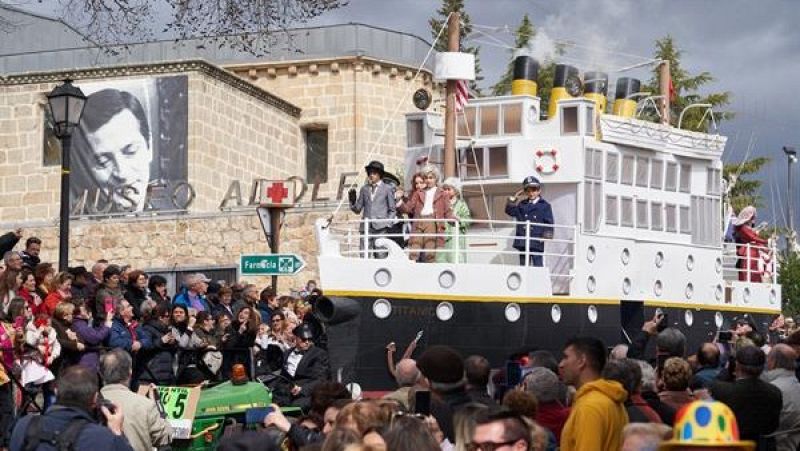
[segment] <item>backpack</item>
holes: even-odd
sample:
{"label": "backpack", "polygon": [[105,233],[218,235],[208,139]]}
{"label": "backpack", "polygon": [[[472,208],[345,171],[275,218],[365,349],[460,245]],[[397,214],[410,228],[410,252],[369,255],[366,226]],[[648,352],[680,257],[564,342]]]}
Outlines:
{"label": "backpack", "polygon": [[41,426],[42,416],[38,415],[32,418],[27,427],[23,444],[23,451],[36,451],[41,443],[46,443],[58,451],[75,451],[75,447],[78,437],[83,429],[91,421],[81,418],[76,418],[70,421],[64,429],[59,431],[43,430]]}

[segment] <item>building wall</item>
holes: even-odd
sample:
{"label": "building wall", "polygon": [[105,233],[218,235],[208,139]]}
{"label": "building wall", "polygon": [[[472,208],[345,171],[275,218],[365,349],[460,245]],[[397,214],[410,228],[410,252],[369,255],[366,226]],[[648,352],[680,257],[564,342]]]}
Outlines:
{"label": "building wall", "polygon": [[[228,67],[236,74],[302,108],[301,127],[328,127],[328,183],[320,186],[320,192],[333,197],[338,186],[340,175],[344,172],[363,172],[363,167],[369,160],[376,159],[382,161],[390,172],[401,173],[406,146],[405,112],[416,110],[412,102],[412,92],[423,87],[437,94],[429,72],[423,70],[415,80],[415,68],[364,58],[342,58],[320,61],[283,62],[240,65]],[[301,159],[305,159],[304,134],[301,138]],[[298,174],[304,178],[307,170],[302,162]]]}

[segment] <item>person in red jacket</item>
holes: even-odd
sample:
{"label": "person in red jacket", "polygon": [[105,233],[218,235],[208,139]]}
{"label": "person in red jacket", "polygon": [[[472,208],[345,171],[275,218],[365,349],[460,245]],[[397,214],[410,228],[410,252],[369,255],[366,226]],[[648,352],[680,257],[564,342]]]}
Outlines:
{"label": "person in red jacket", "polygon": [[47,296],[44,301],[44,311],[48,316],[52,317],[56,308],[61,302],[68,301],[71,297],[71,286],[73,278],[72,275],[67,272],[62,272],[57,274],[53,281],[52,286]]}
{"label": "person in red jacket", "polygon": [[748,206],[741,210],[737,218],[733,221],[734,229],[734,235],[737,246],[737,264],[739,279],[741,281],[762,282],[762,270],[759,269],[759,263],[760,255],[764,247],[768,246],[768,240],[762,239],[753,228],[756,217],[756,209],[752,206]]}

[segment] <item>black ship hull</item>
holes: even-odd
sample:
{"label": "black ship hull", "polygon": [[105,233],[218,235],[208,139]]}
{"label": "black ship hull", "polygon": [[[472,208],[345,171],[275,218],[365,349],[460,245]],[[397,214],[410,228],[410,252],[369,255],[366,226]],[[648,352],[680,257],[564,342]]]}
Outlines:
{"label": "black ship hull", "polygon": [[[636,337],[646,319],[652,318],[657,308],[667,314],[669,325],[680,329],[687,335],[687,351],[693,353],[702,342],[712,340],[720,328],[718,322],[723,319],[722,329],[727,328],[733,318],[746,313],[754,317],[759,327],[765,331],[772,314],[712,309],[687,309],[633,301],[593,301],[554,298],[552,302],[519,302],[519,319],[513,322],[506,318],[507,302],[476,302],[448,300],[453,309],[451,318],[445,321],[438,318],[436,311],[442,300],[396,298],[388,297],[330,297],[334,303],[348,303],[353,311],[351,317],[344,321],[331,323],[327,329],[332,371],[345,382],[357,382],[367,391],[395,389],[395,384],[387,368],[386,346],[395,341],[397,350],[394,358],[398,359],[419,331],[423,332],[415,356],[428,345],[445,344],[455,348],[464,356],[479,354],[488,358],[493,367],[502,367],[511,355],[525,349],[547,349],[559,358],[566,339],[578,335],[590,335],[600,338],[610,347]],[[378,299],[385,299],[391,306],[391,314],[382,320],[373,313],[373,303]]]}

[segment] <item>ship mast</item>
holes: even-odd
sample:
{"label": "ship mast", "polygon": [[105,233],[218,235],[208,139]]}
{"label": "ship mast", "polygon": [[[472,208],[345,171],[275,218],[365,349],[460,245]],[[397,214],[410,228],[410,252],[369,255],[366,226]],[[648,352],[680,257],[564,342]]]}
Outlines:
{"label": "ship mast", "polygon": [[[456,102],[457,80],[452,79],[448,79],[446,86],[445,136],[444,147],[444,177],[456,177]],[[460,32],[460,13],[454,12],[449,16],[448,23],[448,52],[459,52],[460,48],[459,38]]]}

